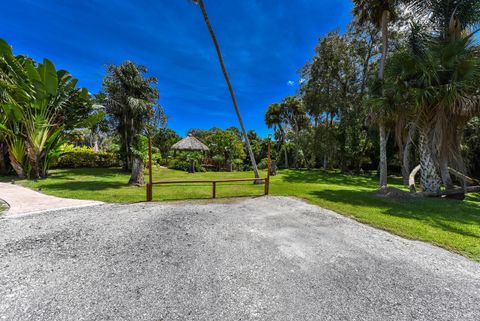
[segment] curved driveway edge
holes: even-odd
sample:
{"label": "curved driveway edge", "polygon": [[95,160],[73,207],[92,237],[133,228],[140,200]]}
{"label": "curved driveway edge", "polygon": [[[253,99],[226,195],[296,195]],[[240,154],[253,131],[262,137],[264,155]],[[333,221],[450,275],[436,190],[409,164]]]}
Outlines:
{"label": "curved driveway edge", "polygon": [[53,210],[68,209],[103,204],[103,202],[84,200],[61,198],[43,194],[15,184],[5,183],[0,183],[0,198],[8,204],[9,208],[2,216],[0,213],[0,218],[13,218]]}

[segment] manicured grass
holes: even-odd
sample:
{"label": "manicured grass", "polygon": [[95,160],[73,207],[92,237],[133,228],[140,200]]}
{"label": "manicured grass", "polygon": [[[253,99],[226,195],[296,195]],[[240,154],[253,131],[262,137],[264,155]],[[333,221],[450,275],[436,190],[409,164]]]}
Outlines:
{"label": "manicured grass", "polygon": [[[459,253],[480,262],[480,198],[476,195],[472,195],[462,202],[443,199],[426,199],[422,198],[405,201],[396,201],[375,196],[373,191],[377,188],[377,177],[355,176],[317,170],[281,170],[277,176],[272,177],[271,194],[300,197],[320,206],[327,208],[360,221],[405,237],[429,242]],[[73,170],[54,170],[48,179],[37,181],[20,181],[22,185],[36,189],[41,188],[43,193],[64,197],[98,200],[109,202],[137,202],[145,200],[145,188],[126,186],[129,174],[117,169],[77,169]],[[154,187],[154,200],[174,200],[192,198],[209,198],[211,194],[211,184],[198,184],[196,185],[171,185]],[[166,169],[155,169],[154,180],[191,179],[213,179],[253,177],[251,172],[223,173],[202,173],[192,174]],[[217,185],[217,197],[247,196],[262,195],[264,186],[241,182]],[[401,187],[399,179],[391,179],[390,186]]]}

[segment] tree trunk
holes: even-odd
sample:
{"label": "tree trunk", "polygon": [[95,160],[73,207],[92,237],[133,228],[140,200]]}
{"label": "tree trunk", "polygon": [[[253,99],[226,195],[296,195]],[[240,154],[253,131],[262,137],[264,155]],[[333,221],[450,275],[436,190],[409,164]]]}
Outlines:
{"label": "tree trunk", "polygon": [[411,151],[413,144],[413,137],[415,133],[415,127],[411,126],[409,130],[407,141],[404,147],[402,157],[402,172],[403,182],[405,186],[409,186],[410,165],[410,161]]}
{"label": "tree trunk", "polygon": [[325,151],[323,162],[323,169],[326,170],[328,169],[328,160],[326,152]]}
{"label": "tree trunk", "polygon": [[435,164],[431,149],[428,143],[428,138],[426,134],[420,132],[420,173],[421,171],[420,180],[421,184],[422,192],[433,193],[440,193],[441,180],[438,174],[437,167]]}
{"label": "tree trunk", "polygon": [[387,186],[387,137],[384,123],[381,121],[379,126],[380,134],[380,162],[379,166],[380,178],[380,187],[383,188]]}
{"label": "tree trunk", "polygon": [[441,160],[440,163],[440,172],[443,184],[444,184],[445,189],[453,189],[454,185],[449,171],[448,164],[447,160]]}
{"label": "tree trunk", "polygon": [[19,178],[21,179],[25,178],[25,173],[21,164],[10,154],[9,157],[11,165],[14,170]]}
{"label": "tree trunk", "polygon": [[[384,121],[385,113],[383,106],[382,105],[380,112],[380,121],[379,125],[380,137],[380,164],[379,168],[380,174],[380,180],[379,184],[381,188],[386,187],[387,185],[387,139]],[[379,78],[383,85],[385,63],[388,47],[388,35],[389,11],[385,10],[382,14],[381,22],[382,40],[382,53],[380,61],[379,72]]]}
{"label": "tree trunk", "polygon": [[128,184],[131,185],[144,185],[144,168],[143,159],[136,157],[133,158],[131,176]]}
{"label": "tree trunk", "polygon": [[285,168],[288,169],[289,167],[288,157],[288,153],[286,148],[284,148],[284,154],[285,164]]}
{"label": "tree trunk", "polygon": [[203,0],[197,0],[200,7],[206,24],[210,34],[216,50],[220,65],[230,93],[235,110],[237,116],[239,121],[240,125],[245,141],[247,149],[252,165],[253,170],[256,178],[260,178],[253,151],[250,144],[244,124],[239,109],[231,82],[224,63],[222,54],[212,26],[211,25],[207,13]]}
{"label": "tree trunk", "polygon": [[6,175],[8,171],[7,168],[7,166],[5,160],[5,143],[1,142],[0,145],[0,174],[2,175]]}

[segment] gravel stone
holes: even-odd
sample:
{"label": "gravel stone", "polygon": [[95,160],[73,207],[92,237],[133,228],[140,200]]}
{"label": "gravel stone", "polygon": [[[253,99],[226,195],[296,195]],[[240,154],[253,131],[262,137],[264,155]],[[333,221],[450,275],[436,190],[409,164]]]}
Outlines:
{"label": "gravel stone", "polygon": [[480,320],[480,264],[426,243],[404,239],[359,223],[329,211],[292,198],[280,197],[262,197],[224,202],[196,202],[115,204],[56,211],[16,218],[0,218],[0,320],[287,320]]}

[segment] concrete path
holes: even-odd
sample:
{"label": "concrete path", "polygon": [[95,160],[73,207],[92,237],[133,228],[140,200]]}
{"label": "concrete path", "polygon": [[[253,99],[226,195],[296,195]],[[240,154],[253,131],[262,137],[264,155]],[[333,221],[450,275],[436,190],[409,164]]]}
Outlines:
{"label": "concrete path", "polygon": [[42,212],[47,210],[64,209],[96,205],[103,204],[101,202],[62,198],[46,195],[18,185],[9,183],[0,183],[0,199],[6,202],[9,207],[8,211],[2,216],[7,217],[15,217]]}
{"label": "concrete path", "polygon": [[447,320],[480,321],[480,264],[429,244],[404,239],[359,223],[334,213],[298,200],[284,197],[262,197],[225,204],[200,204],[196,202],[161,204],[108,204],[92,207],[58,211],[12,219],[0,219],[0,320],[76,320],[206,320],[312,321],[321,320]]}

